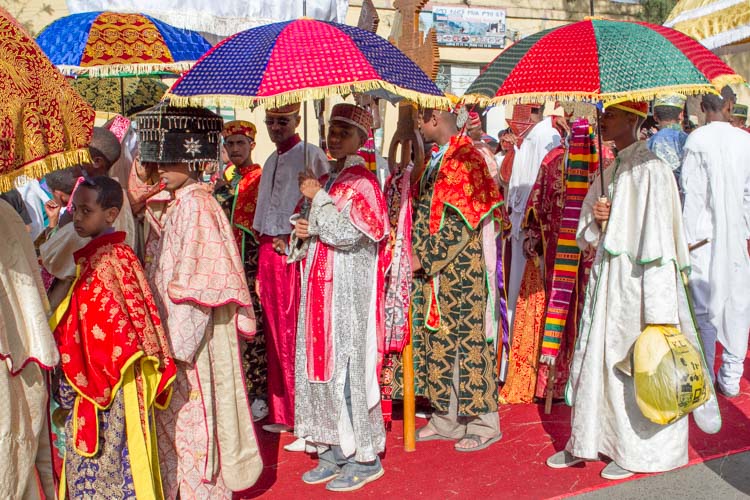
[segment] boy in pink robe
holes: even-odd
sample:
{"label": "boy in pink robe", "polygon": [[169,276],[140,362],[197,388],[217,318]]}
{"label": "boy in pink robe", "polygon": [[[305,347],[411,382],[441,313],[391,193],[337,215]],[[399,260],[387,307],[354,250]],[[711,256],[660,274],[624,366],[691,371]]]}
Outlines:
{"label": "boy in pink robe", "polygon": [[178,368],[171,405],[156,419],[165,498],[232,498],[232,492],[247,489],[255,483],[262,469],[245,390],[237,335],[252,336],[255,330],[255,319],[241,259],[229,223],[218,202],[196,180],[198,172],[206,163],[218,160],[222,118],[203,108],[174,108],[162,103],[137,115],[141,149],[141,162],[157,165],[162,184],[174,196],[167,209],[158,249],[149,267],[149,277]]}

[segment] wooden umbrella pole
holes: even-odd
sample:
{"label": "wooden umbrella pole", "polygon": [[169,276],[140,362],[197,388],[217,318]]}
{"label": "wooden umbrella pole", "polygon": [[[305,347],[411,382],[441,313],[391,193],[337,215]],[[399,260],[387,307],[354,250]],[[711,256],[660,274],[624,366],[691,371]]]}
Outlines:
{"label": "wooden umbrella pole", "polygon": [[416,450],[416,430],[415,415],[416,411],[415,402],[414,373],[413,350],[411,337],[409,342],[404,348],[402,355],[403,379],[403,409],[404,431],[404,449],[408,452],[412,452]]}
{"label": "wooden umbrella pole", "polygon": [[545,397],[544,413],[548,415],[551,411],[554,394],[554,386],[556,379],[556,363],[551,363],[553,364],[548,365],[548,370],[547,383]]}
{"label": "wooden umbrella pole", "polygon": [[[415,171],[424,164],[424,149],[422,139],[417,127],[417,110],[416,105],[410,102],[404,102],[399,105],[399,118],[396,132],[391,143],[388,156],[390,171],[395,172],[405,168],[411,161],[415,164]],[[416,450],[415,429],[415,413],[414,372],[412,340],[413,336],[410,331],[410,338],[402,353],[403,383],[404,450],[410,452]],[[412,320],[410,307],[409,318],[409,327],[411,332]],[[396,160],[398,155],[399,160],[397,165]],[[400,156],[398,150],[400,146]]]}
{"label": "wooden umbrella pole", "polygon": [[[605,203],[608,201],[604,176],[603,156],[601,130],[601,121],[602,113],[597,104],[596,108],[597,112],[597,135],[599,172],[600,176],[601,192],[599,199],[600,202]],[[606,232],[607,221],[604,221],[601,225],[601,229],[602,233]]]}

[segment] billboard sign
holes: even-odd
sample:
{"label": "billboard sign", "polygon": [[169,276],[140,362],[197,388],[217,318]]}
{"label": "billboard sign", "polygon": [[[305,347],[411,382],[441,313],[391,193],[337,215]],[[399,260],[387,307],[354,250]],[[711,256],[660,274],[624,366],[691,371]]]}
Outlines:
{"label": "billboard sign", "polygon": [[506,11],[502,9],[486,9],[440,6],[432,6],[432,26],[436,29],[438,45],[452,47],[487,48],[501,48],[505,47],[506,23]]}

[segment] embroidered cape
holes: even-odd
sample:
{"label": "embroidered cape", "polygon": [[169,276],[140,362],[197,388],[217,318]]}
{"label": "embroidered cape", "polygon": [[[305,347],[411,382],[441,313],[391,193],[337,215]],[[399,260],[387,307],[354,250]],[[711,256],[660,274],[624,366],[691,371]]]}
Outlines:
{"label": "embroidered cape", "polygon": [[[150,387],[156,407],[163,408],[168,404],[176,369],[154,300],[141,266],[133,250],[124,243],[125,232],[115,232],[94,239],[74,254],[78,269],[78,276],[68,296],[61,304],[51,321],[55,326],[54,334],[60,351],[64,376],[77,393],[74,411],[75,433],[73,437],[75,450],[84,457],[97,455],[99,443],[99,425],[97,413],[109,408],[117,392],[129,377],[140,377],[141,385]],[[149,412],[152,402],[146,401],[140,411]],[[139,367],[134,374],[131,369],[135,366]]]}
{"label": "embroidered cape", "polygon": [[[430,203],[429,231],[432,236],[440,230],[447,205],[453,208],[471,230],[477,230],[481,221],[488,215],[501,222],[502,218],[501,208],[503,199],[495,182],[490,175],[484,159],[469,137],[460,134],[451,138],[448,147],[441,160]],[[440,314],[433,278],[431,282],[431,295],[426,326],[432,330],[437,330],[440,324]]]}
{"label": "embroidered cape", "polygon": [[240,249],[240,254],[244,257],[245,238],[250,237],[256,242],[260,241],[257,233],[253,228],[253,222],[256,210],[262,169],[258,163],[239,169],[240,178],[237,185],[231,213],[231,220],[236,240]]}
{"label": "embroidered cape", "polygon": [[[378,260],[379,271],[377,275],[377,331],[379,358],[378,367],[382,359],[384,339],[384,309],[383,305],[384,275],[387,253],[387,236],[389,232],[388,213],[384,196],[374,176],[362,165],[356,165],[347,168],[340,173],[328,192],[336,207],[340,212],[350,204],[349,216],[353,225],[374,242],[380,242]],[[308,371],[309,380],[319,382],[329,381],[334,369],[334,358],[332,333],[333,267],[334,249],[319,241],[314,255],[309,276],[307,306],[307,317],[306,328]]]}
{"label": "embroidered cape", "polygon": [[[236,244],[231,243],[233,236],[227,219],[222,211],[216,209],[218,202],[197,183],[175,191],[175,199],[168,210],[166,225],[175,225],[174,230],[162,235],[160,259],[157,286],[166,289],[170,300],[177,304],[190,302],[200,306],[215,308],[231,303],[237,304],[236,325],[241,334],[249,337],[255,334],[255,317],[242,263]],[[170,335],[193,335],[168,318],[164,320],[169,322]],[[172,216],[179,204],[187,205],[180,208],[177,216]]]}
{"label": "embroidered cape", "polygon": [[490,214],[500,220],[499,206],[504,202],[496,184],[490,175],[484,159],[474,145],[472,140],[464,135],[458,135],[451,138],[448,149],[443,156],[434,188],[431,204],[429,233],[434,235],[440,228],[446,205],[456,210],[467,225],[472,229],[477,229],[481,221]]}

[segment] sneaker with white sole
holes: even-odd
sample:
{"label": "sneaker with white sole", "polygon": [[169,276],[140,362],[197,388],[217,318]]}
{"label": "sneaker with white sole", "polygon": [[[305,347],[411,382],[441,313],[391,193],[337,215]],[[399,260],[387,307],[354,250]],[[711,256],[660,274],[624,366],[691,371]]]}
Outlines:
{"label": "sneaker with white sole", "polygon": [[326,462],[320,462],[315,468],[303,474],[302,481],[308,484],[321,484],[332,480],[338,477],[341,472],[341,468],[333,464]]}
{"label": "sneaker with white sole", "polygon": [[257,422],[267,417],[269,413],[269,409],[267,404],[265,400],[259,398],[255,399],[251,405],[251,410],[253,422]]}
{"label": "sneaker with white sole", "polygon": [[634,475],[634,473],[621,467],[613,461],[604,468],[600,474],[602,478],[610,480],[616,480],[625,479],[630,477]]}
{"label": "sneaker with white sole", "polygon": [[565,450],[562,450],[549,457],[546,461],[546,465],[551,468],[558,469],[567,468],[586,461],[583,459],[575,456]]}
{"label": "sneaker with white sole", "polygon": [[384,475],[384,470],[378,457],[373,464],[366,464],[354,462],[347,463],[341,470],[340,474],[326,485],[327,491],[345,492],[354,491],[363,487],[367,484],[378,479]]}

